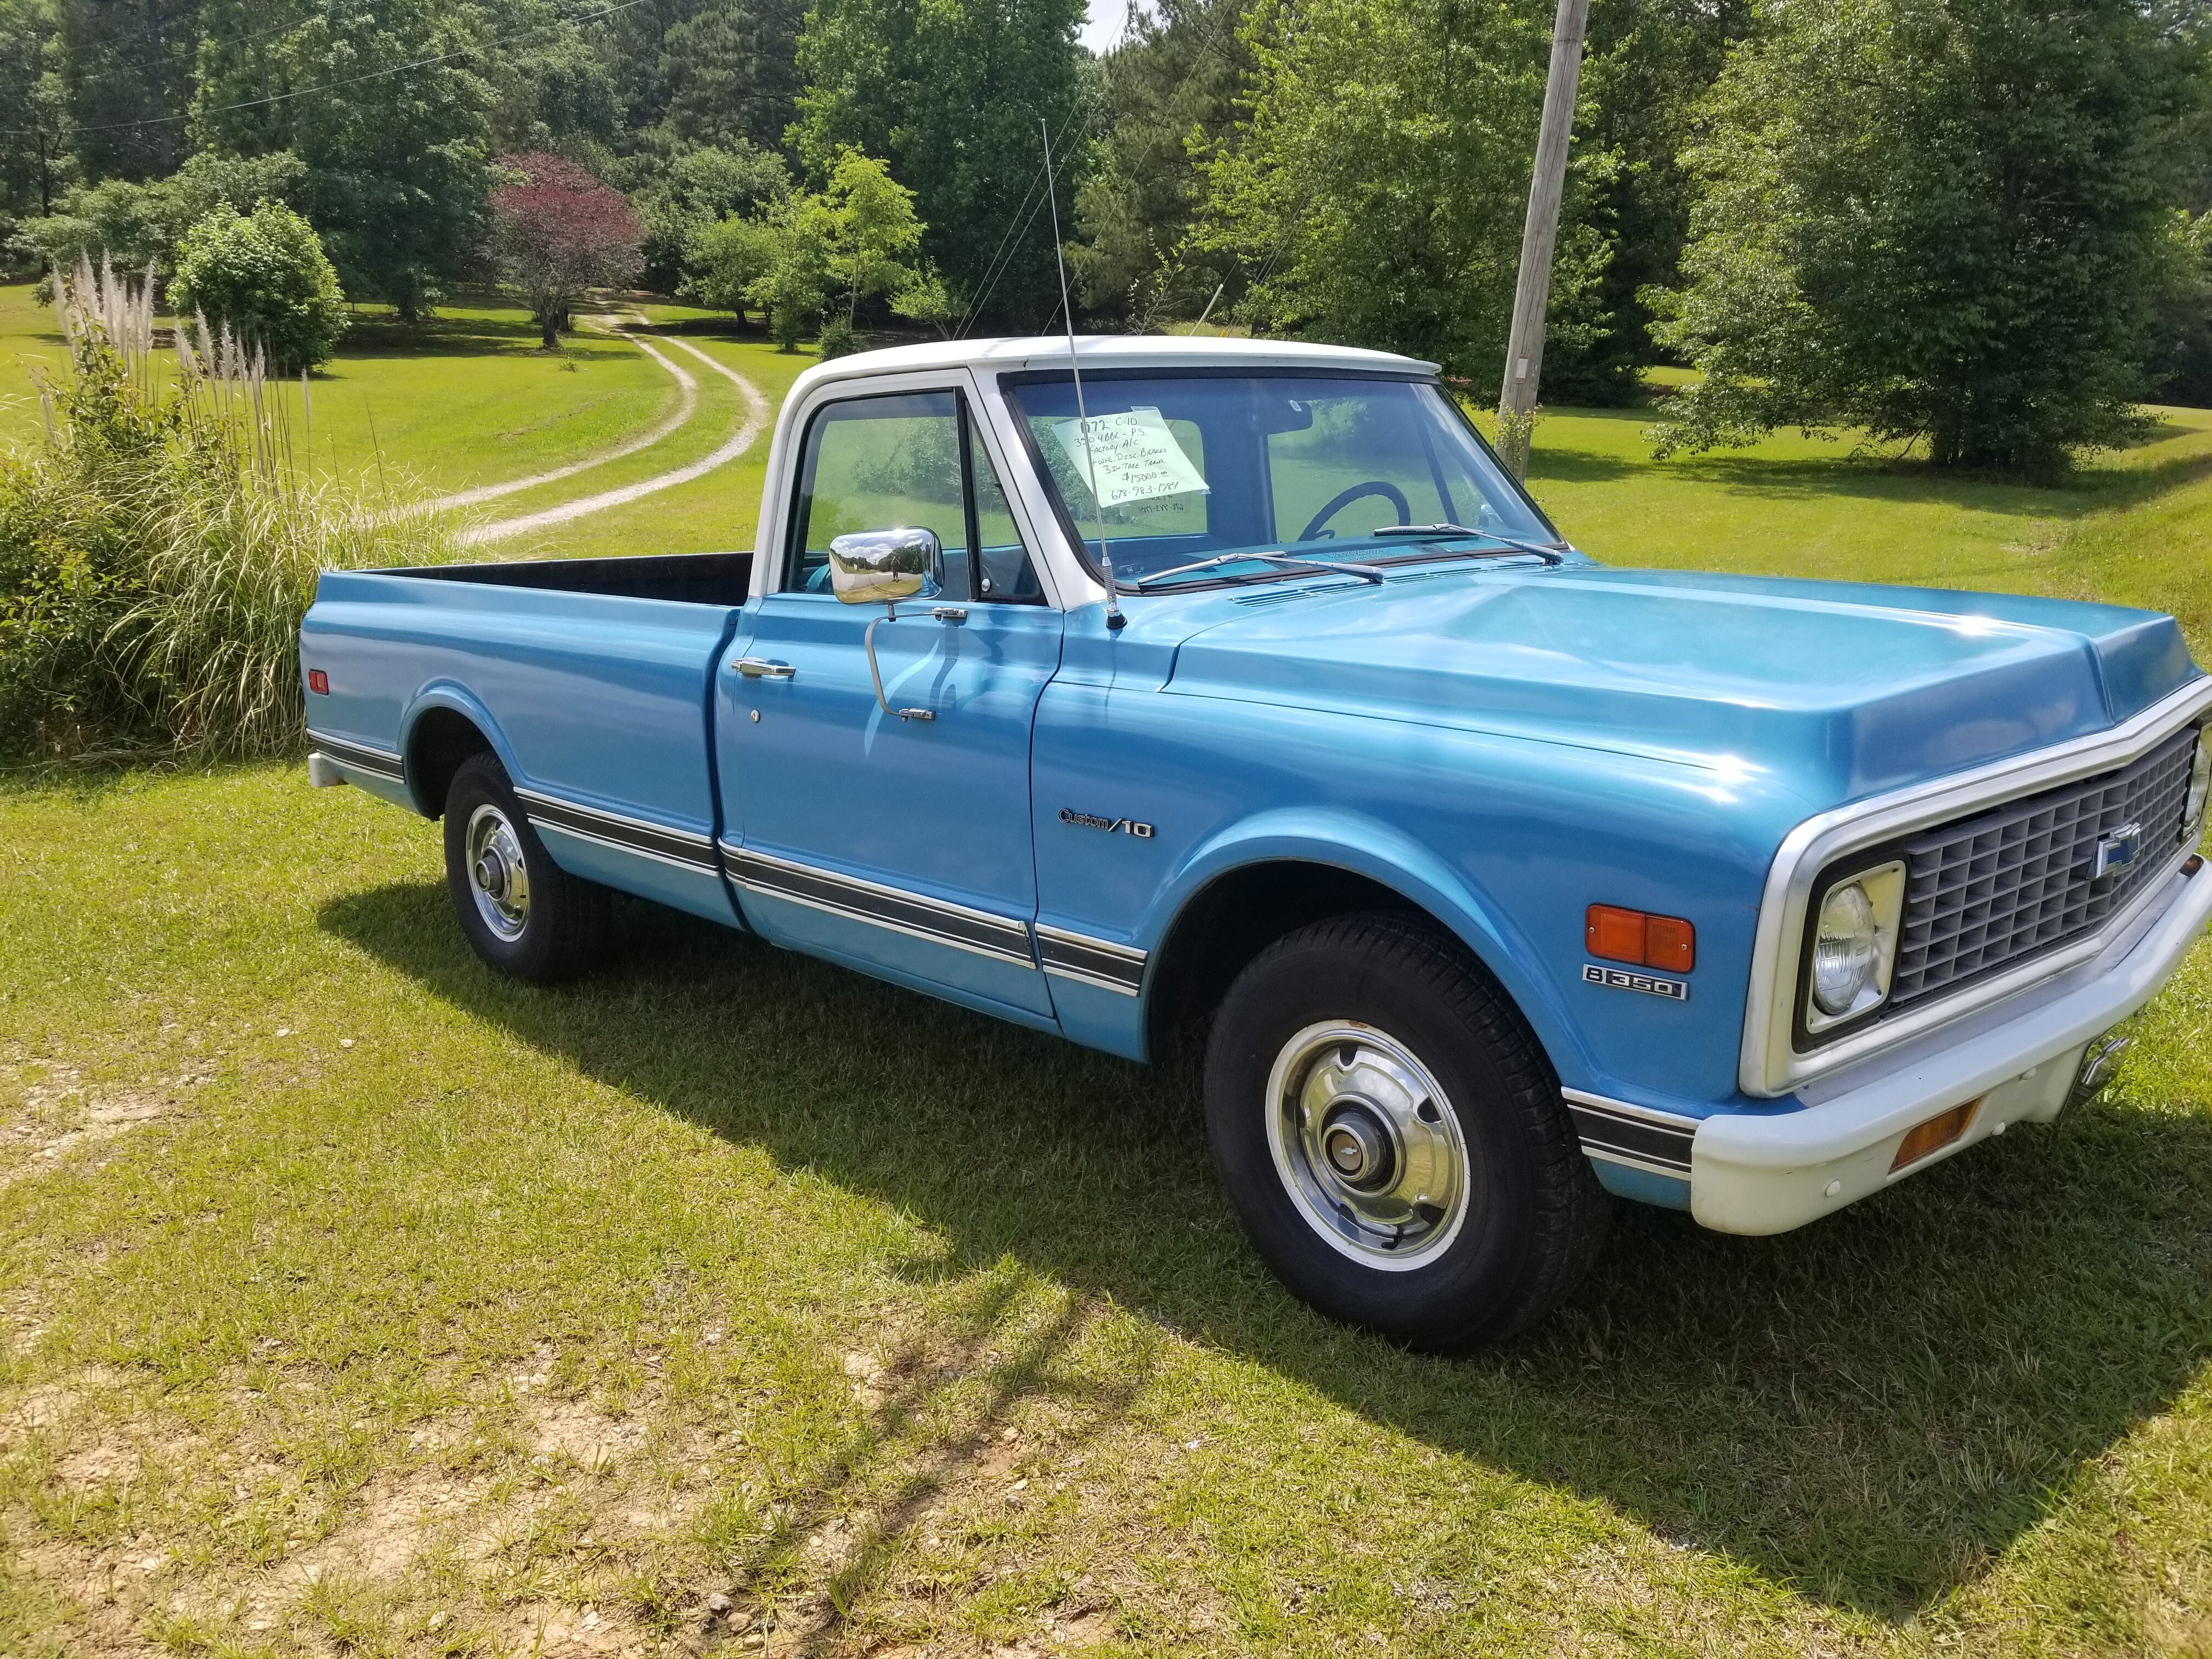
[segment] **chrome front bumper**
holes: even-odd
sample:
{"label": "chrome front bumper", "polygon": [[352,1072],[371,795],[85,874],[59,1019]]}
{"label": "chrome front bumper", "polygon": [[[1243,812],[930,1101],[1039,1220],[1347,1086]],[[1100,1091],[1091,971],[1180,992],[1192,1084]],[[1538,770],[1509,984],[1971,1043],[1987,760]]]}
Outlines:
{"label": "chrome front bumper", "polygon": [[[1794,1229],[1911,1176],[2018,1122],[2050,1121],[2064,1107],[2088,1042],[2148,1002],[2174,971],[2212,915],[2212,870],[2201,865],[2169,874],[2160,894],[2094,957],[2034,986],[1854,1066],[1798,1087],[1802,1109],[1716,1115],[1698,1125],[1690,1149],[1691,1211],[1700,1224],[1723,1232],[1760,1236]],[[1891,1164],[1907,1131],[1937,1114],[1971,1100],[1978,1103],[1963,1134],[1939,1150],[1893,1172]]]}

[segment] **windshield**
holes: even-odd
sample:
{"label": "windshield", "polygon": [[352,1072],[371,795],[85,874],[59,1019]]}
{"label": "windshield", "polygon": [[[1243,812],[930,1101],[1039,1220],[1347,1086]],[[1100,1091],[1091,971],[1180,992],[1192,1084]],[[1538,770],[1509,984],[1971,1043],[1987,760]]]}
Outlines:
{"label": "windshield", "polygon": [[[1296,560],[1363,563],[1433,550],[1435,543],[1374,533],[1394,526],[1453,526],[1447,540],[1477,547],[1485,537],[1559,546],[1559,535],[1510,482],[1444,393],[1431,382],[1382,378],[1128,372],[1085,374],[1084,391],[1091,426],[1087,460],[1072,380],[1067,375],[1008,377],[1007,391],[1065,514],[1095,557],[1103,527],[1121,586],[1234,553],[1292,555]],[[1188,580],[1223,580],[1291,569],[1232,559],[1188,574]]]}

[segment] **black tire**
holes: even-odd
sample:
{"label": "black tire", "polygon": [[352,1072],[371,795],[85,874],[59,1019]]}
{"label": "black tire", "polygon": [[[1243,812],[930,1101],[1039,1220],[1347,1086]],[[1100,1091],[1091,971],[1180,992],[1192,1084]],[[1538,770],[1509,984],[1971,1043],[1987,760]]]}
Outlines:
{"label": "black tire", "polygon": [[[459,766],[447,793],[442,826],[449,895],[461,929],[477,954],[491,968],[518,980],[544,984],[572,977],[592,965],[603,949],[611,923],[610,890],[562,870],[544,849],[495,757],[477,753]],[[481,884],[471,843],[472,834],[490,836],[495,863]],[[520,865],[519,906],[508,866]]]}
{"label": "black tire", "polygon": [[[1259,1253],[1289,1288],[1327,1315],[1422,1349],[1453,1352],[1507,1336],[1544,1317],[1572,1291],[1604,1243],[1611,1201],[1591,1172],[1562,1104],[1554,1076],[1519,1012],[1460,945],[1410,918],[1367,913],[1326,920],[1290,934],[1265,951],[1236,979],[1218,1012],[1206,1054],[1205,1093],[1209,1138],[1228,1193]],[[1459,1170],[1455,1205],[1411,1205],[1394,1235],[1389,1210],[1451,1167]],[[1431,1081],[1443,1091],[1458,1136],[1433,1102],[1403,1109]],[[1346,1184],[1340,1167],[1401,1186],[1378,1194]],[[1367,1035],[1342,1040],[1346,1025]],[[1279,1061],[1284,1084],[1270,1088]]]}

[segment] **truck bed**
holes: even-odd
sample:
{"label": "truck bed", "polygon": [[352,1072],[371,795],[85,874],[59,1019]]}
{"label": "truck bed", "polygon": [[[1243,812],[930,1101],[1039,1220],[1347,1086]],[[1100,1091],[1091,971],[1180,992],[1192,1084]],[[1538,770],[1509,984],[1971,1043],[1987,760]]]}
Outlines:
{"label": "truck bed", "polygon": [[302,665],[327,673],[328,693],[307,696],[310,746],[339,763],[349,781],[430,815],[441,811],[447,767],[441,768],[441,734],[473,726],[489,738],[557,860],[575,872],[724,921],[735,920],[718,872],[714,842],[718,823],[708,710],[714,671],[749,592],[750,552],[649,557],[492,562],[325,574],[302,633]]}

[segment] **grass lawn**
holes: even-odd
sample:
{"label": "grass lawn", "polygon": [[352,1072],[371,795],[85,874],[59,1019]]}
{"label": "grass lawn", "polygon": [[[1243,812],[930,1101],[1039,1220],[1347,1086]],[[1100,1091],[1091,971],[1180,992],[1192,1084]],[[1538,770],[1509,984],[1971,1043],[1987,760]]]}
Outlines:
{"label": "grass lawn", "polygon": [[[541,353],[536,328],[522,308],[488,298],[441,307],[434,318],[409,327],[380,311],[359,310],[336,358],[310,380],[305,414],[296,382],[280,389],[295,446],[314,466],[349,475],[377,469],[440,492],[534,474],[581,459],[675,412],[678,383],[634,346],[587,328],[569,336],[559,355]],[[60,369],[67,358],[52,307],[33,305],[27,285],[0,287],[0,441],[28,440],[40,429],[33,371]],[[734,406],[734,388],[711,374],[702,376],[702,395]],[[701,453],[719,441],[703,422],[696,428]],[[718,407],[714,431],[726,436],[730,424]]]}
{"label": "grass lawn", "polygon": [[[1438,1362],[1322,1323],[1275,1286],[1240,1238],[1206,1164],[1192,1054],[1146,1071],[908,995],[639,903],[621,908],[617,959],[577,987],[524,990],[478,967],[446,913],[434,829],[346,789],[310,793],[294,768],[22,777],[0,783],[0,1654],[944,1654],[2170,1656],[2212,1653],[2212,959],[2203,950],[2138,1023],[2142,1042],[2110,1097],[2060,1125],[2009,1135],[1795,1236],[1741,1241],[1633,1208],[1565,1316],[1496,1352]],[[1536,493],[1601,557],[2111,595],[2179,609],[2205,654],[2212,416],[2170,410],[2160,438],[2054,490],[1948,479],[1784,438],[1749,455],[1650,465],[1631,415],[1561,411],[1538,428]],[[561,552],[745,544],[758,457],[561,533]],[[809,359],[702,339],[773,394]]]}

